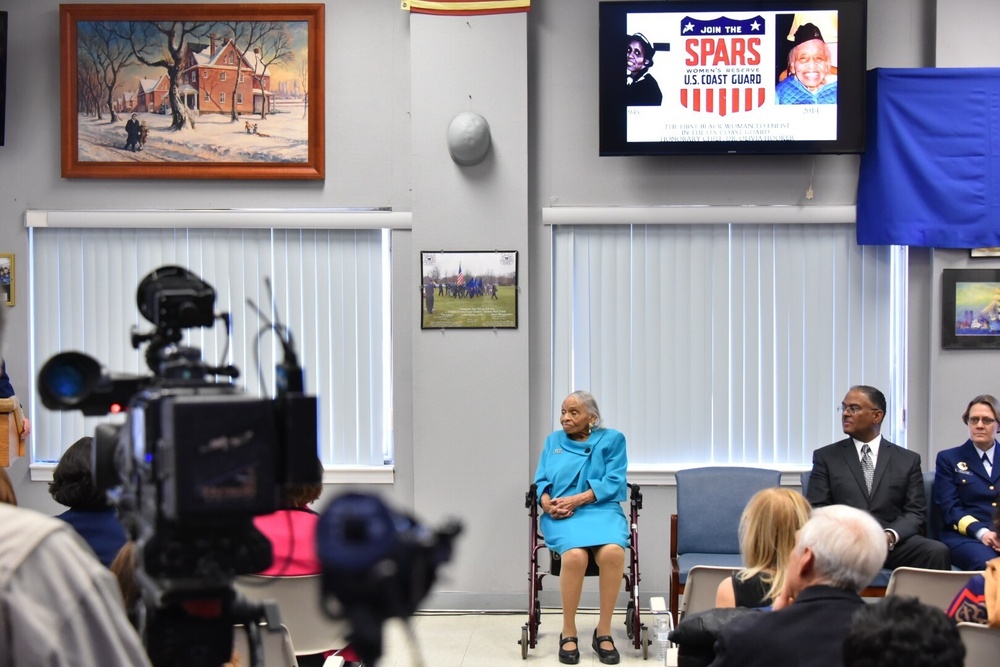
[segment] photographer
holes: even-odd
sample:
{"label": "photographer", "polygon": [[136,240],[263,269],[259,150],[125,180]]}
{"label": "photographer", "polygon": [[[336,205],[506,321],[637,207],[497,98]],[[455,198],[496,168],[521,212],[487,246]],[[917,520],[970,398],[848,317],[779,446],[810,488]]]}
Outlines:
{"label": "photographer", "polygon": [[[114,576],[94,558],[87,546],[68,524],[34,511],[0,503],[0,637],[0,665],[61,665],[87,667],[95,665],[124,665],[145,667],[150,664],[139,638],[127,619]],[[2,331],[4,310],[0,308],[0,335]]]}

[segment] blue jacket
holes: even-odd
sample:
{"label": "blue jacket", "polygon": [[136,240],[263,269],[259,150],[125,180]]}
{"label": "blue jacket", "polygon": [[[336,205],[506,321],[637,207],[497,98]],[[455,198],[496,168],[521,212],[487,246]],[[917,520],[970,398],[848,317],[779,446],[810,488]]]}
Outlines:
{"label": "blue jacket", "polygon": [[979,528],[992,528],[992,517],[997,501],[997,487],[1000,480],[1000,465],[994,462],[992,475],[988,475],[981,460],[981,451],[969,440],[961,446],[941,451],[937,457],[932,499],[941,512],[944,524],[940,541],[953,548],[970,539],[975,540],[975,535]]}

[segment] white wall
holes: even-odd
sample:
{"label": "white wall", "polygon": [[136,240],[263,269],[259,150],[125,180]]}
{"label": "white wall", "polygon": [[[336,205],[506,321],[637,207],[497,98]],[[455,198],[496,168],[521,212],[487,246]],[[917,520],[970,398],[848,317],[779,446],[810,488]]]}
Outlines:
{"label": "white wall", "polygon": [[[855,203],[858,157],[598,158],[597,153],[597,0],[537,0],[531,14],[467,19],[408,16],[395,0],[341,0],[327,3],[327,178],[324,182],[130,181],[63,179],[59,177],[58,0],[0,1],[10,20],[6,146],[0,148],[0,252],[16,252],[18,279],[27,284],[27,238],[22,219],[26,208],[97,208],[390,206],[413,213],[413,231],[393,234],[396,484],[380,490],[431,524],[456,514],[469,526],[434,600],[441,605],[526,608],[528,559],[523,498],[545,435],[552,429],[550,366],[550,247],[540,210],[546,206],[710,204],[777,204],[842,205]],[[987,353],[941,353],[934,332],[938,322],[937,283],[941,267],[965,264],[967,253],[911,252],[910,445],[924,455],[960,441],[955,404],[982,390],[968,381],[993,358]],[[438,248],[462,250],[502,248],[519,250],[522,281],[520,327],[512,331],[420,331],[417,253]],[[869,5],[869,66],[916,67],[934,64],[936,6],[933,0],[872,0]],[[675,506],[671,487],[644,487],[642,596],[666,592],[669,577],[667,516]],[[448,120],[466,108],[481,113],[492,125],[495,148],[485,164],[461,169],[449,160],[444,139]],[[16,387],[27,382],[28,303],[23,290],[7,324],[7,356]],[[43,484],[27,482],[23,462],[13,471],[19,494],[31,506],[54,512]],[[947,0],[949,18],[982,23],[983,3]],[[815,200],[803,197],[813,165]],[[962,39],[936,44],[937,56]],[[664,429],[682,416],[666,415]]]}

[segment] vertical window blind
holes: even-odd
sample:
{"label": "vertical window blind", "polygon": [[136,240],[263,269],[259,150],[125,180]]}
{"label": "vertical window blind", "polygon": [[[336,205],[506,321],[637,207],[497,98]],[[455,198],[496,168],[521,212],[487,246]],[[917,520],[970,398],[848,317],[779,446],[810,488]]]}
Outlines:
{"label": "vertical window blind", "polygon": [[553,413],[556,424],[562,399],[575,388],[593,392],[608,424],[624,432],[629,442],[630,463],[675,465],[722,464],[810,464],[813,449],[844,437],[835,410],[851,385],[870,384],[884,391],[890,404],[883,433],[898,443],[906,445],[902,419],[905,397],[905,248],[856,245],[854,224],[571,225],[553,226]]}
{"label": "vertical window blind", "polygon": [[[236,364],[242,374],[235,382],[253,396],[274,396],[274,366],[284,356],[276,337],[247,303],[250,298],[272,322],[276,317],[292,331],[299,360],[305,374],[306,392],[319,398],[319,455],[324,464],[382,465],[392,460],[387,331],[389,327],[387,305],[388,235],[385,230],[195,229],[124,229],[36,228],[30,230],[30,286],[31,366],[36,372],[55,353],[76,350],[94,357],[111,372],[142,375],[151,373],[144,359],[145,346],[137,351],[131,345],[130,330],[151,331],[154,327],[137,312],[136,289],[143,277],[160,266],[177,265],[193,272],[217,289],[216,310],[230,312],[233,325],[228,347],[224,325],[186,330],[183,344],[201,349],[203,360],[210,365]],[[32,397],[33,461],[54,461],[80,436],[93,434],[96,424],[114,419],[82,416],[79,412],[50,412]],[[273,303],[264,282],[269,276],[273,289]],[[38,396],[32,377],[30,396]]]}

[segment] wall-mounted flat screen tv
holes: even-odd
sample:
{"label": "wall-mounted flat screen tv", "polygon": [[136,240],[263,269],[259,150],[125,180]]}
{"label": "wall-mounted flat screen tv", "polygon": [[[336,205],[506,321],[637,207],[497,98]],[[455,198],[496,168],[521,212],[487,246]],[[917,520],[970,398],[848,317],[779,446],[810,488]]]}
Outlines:
{"label": "wall-mounted flat screen tv", "polygon": [[836,154],[864,152],[867,0],[824,0],[662,1],[599,2],[600,155],[783,154]]}

